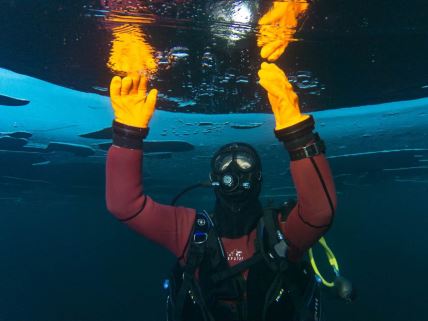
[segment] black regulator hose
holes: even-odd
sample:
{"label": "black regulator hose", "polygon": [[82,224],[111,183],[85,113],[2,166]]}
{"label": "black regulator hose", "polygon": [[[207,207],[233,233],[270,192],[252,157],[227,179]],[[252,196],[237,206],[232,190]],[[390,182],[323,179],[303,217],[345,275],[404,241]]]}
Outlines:
{"label": "black regulator hose", "polygon": [[179,199],[185,194],[190,191],[197,188],[202,188],[212,187],[211,182],[209,181],[203,181],[198,183],[187,187],[180,192],[175,196],[171,202],[171,205],[174,206]]}

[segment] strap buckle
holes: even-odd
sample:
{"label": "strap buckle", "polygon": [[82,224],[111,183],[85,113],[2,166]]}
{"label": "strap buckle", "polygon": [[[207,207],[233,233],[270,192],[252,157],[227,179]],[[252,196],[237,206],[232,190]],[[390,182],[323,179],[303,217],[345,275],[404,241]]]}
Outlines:
{"label": "strap buckle", "polygon": [[300,147],[297,149],[289,152],[291,160],[299,160],[305,158],[309,158],[315,156],[316,156],[325,152],[325,146],[323,140],[320,139],[318,134],[316,132],[315,135],[315,141],[310,144],[306,146]]}
{"label": "strap buckle", "polygon": [[319,155],[320,153],[320,151],[318,145],[318,141],[315,142],[307,146],[302,147],[302,151],[303,151],[306,158],[307,158],[311,157],[315,155]]}
{"label": "strap buckle", "polygon": [[196,213],[196,216],[194,225],[194,229],[192,237],[192,243],[198,245],[205,243],[207,241],[209,232],[212,226],[212,222],[209,216],[209,214],[204,211]]}
{"label": "strap buckle", "polygon": [[195,232],[193,235],[193,243],[196,244],[202,244],[206,242],[208,238],[208,233],[202,232]]}

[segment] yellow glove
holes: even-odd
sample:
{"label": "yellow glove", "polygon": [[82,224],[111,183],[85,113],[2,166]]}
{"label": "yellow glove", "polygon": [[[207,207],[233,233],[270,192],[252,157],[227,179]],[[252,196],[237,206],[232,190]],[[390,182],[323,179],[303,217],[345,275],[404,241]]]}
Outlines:
{"label": "yellow glove", "polygon": [[275,64],[263,62],[261,68],[258,72],[260,79],[260,85],[268,92],[268,96],[275,118],[276,124],[275,131],[289,127],[309,118],[309,115],[305,115],[300,113],[298,98],[287,78],[284,72],[278,67]]}
{"label": "yellow glove", "polygon": [[111,101],[115,116],[115,120],[120,123],[130,126],[142,128],[147,128],[150,120],[154,112],[158,91],[155,89],[150,90],[149,94],[146,97],[146,88],[147,80],[145,76],[136,74],[122,78],[118,76],[113,77],[110,86],[110,93]]}
{"label": "yellow glove", "polygon": [[291,1],[281,2],[275,1],[272,7],[259,21],[260,29],[257,41],[257,45],[262,48],[260,54],[262,58],[267,58],[268,61],[276,61],[282,54],[290,42],[294,40],[294,35],[296,31],[296,27],[298,22],[298,17],[306,11],[309,5],[306,1],[298,0],[289,0]]}

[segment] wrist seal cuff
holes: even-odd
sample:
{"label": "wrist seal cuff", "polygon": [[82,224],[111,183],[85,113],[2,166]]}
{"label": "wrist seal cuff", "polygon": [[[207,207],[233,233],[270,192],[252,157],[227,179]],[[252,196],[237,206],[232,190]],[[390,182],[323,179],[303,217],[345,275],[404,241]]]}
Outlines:
{"label": "wrist seal cuff", "polygon": [[315,122],[311,114],[308,118],[294,125],[280,130],[275,130],[275,135],[285,146],[288,151],[292,161],[298,160],[315,156],[325,152],[325,144],[320,138],[318,134],[313,132],[315,126]]}
{"label": "wrist seal cuff", "polygon": [[311,133],[315,127],[315,123],[311,114],[308,118],[294,125],[283,129],[278,130],[274,130],[275,136],[281,141],[285,143],[301,139],[304,136],[306,136]]}
{"label": "wrist seal cuff", "polygon": [[113,121],[112,130],[113,128],[113,144],[117,146],[134,149],[142,149],[143,145],[143,140],[148,134],[150,128],[141,128],[127,125],[120,123],[116,121]]}

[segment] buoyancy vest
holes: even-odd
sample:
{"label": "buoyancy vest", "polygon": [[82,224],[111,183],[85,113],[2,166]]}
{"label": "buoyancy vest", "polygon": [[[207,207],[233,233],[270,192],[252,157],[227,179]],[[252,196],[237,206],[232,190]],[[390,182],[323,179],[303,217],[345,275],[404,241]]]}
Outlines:
{"label": "buoyancy vest", "polygon": [[[321,321],[320,289],[314,277],[312,270],[307,262],[291,263],[286,259],[287,243],[278,225],[278,215],[281,215],[281,220],[285,220],[295,203],[291,201],[278,208],[269,208],[264,210],[264,214],[257,226],[257,235],[255,241],[255,252],[252,257],[232,267],[229,266],[221,240],[216,233],[215,227],[209,214],[205,212],[197,213],[193,230],[189,242],[189,247],[184,265],[178,261],[169,280],[169,292],[167,308],[168,321],[275,321],[279,320],[302,321]],[[248,276],[246,281],[241,273],[248,269]]]}

